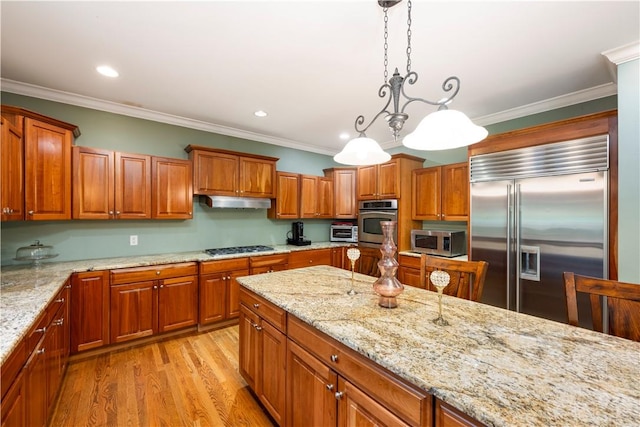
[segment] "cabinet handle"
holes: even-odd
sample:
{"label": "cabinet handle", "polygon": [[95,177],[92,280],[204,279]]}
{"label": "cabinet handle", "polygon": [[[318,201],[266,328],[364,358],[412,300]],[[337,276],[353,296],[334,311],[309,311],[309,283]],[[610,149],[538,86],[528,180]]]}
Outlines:
{"label": "cabinet handle", "polygon": [[44,354],[45,352],[45,348],[43,348],[38,350],[37,349],[36,354]]}
{"label": "cabinet handle", "polygon": [[64,323],[64,318],[62,318],[58,319],[58,320],[54,322],[55,326],[62,326]]}
{"label": "cabinet handle", "polygon": [[44,334],[46,332],[47,328],[48,327],[42,327],[44,328],[37,329],[33,332],[40,333]]}
{"label": "cabinet handle", "polygon": [[334,385],[332,384],[326,384],[326,389],[330,391],[332,391],[334,389]]}
{"label": "cabinet handle", "polygon": [[70,284],[64,287],[67,289],[71,289],[71,285]]}
{"label": "cabinet handle", "polygon": [[34,211],[33,210],[29,210],[31,211],[28,211],[29,216],[30,215],[34,215]]}
{"label": "cabinet handle", "polygon": [[65,302],[65,298],[59,298],[61,299],[57,299],[55,302],[59,303],[63,303]]}
{"label": "cabinet handle", "polygon": [[261,326],[257,325],[256,325],[255,329],[258,331],[261,331],[263,328]]}
{"label": "cabinet handle", "polygon": [[338,355],[336,354],[332,354],[330,357],[331,361],[334,362],[338,362]]}
{"label": "cabinet handle", "polygon": [[260,304],[258,303],[254,303],[253,306],[254,308],[258,309],[260,306]]}
{"label": "cabinet handle", "polygon": [[341,400],[342,396],[343,398],[344,392],[336,392],[335,395],[334,395],[337,400]]}

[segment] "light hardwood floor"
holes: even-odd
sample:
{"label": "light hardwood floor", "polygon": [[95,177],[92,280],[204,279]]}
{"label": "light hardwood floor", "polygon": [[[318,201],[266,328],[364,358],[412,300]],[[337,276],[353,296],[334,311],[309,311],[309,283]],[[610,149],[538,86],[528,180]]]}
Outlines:
{"label": "light hardwood floor", "polygon": [[221,330],[175,338],[164,341],[75,361],[69,365],[58,400],[50,421],[50,426],[144,426],[274,426],[273,422],[265,413],[238,372],[238,326],[232,326]]}

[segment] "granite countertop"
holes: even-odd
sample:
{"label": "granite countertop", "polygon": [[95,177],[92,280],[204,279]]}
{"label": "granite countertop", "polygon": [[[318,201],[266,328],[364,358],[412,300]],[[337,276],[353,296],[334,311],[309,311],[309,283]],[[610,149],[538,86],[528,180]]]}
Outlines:
{"label": "granite countertop", "polygon": [[299,269],[239,278],[241,284],[342,343],[472,417],[490,426],[605,426],[640,426],[640,343],[453,297],[443,296],[443,315],[451,325],[444,327],[436,326],[431,320],[437,316],[437,298],[435,293],[408,286],[398,298],[399,308],[387,309],[379,307],[371,286],[376,278],[356,274],[355,288],[359,294],[348,296],[351,272],[326,266],[316,266]]}
{"label": "granite countertop", "polygon": [[273,246],[273,251],[239,254],[211,256],[202,251],[126,257],[63,262],[43,262],[38,268],[31,265],[15,265],[3,267],[0,271],[0,338],[0,363],[4,362],[5,359],[26,334],[36,320],[55,296],[73,272],[81,272],[166,264],[185,262],[221,260],[242,257],[267,255],[333,247],[349,246],[343,243],[320,242],[305,246],[279,245]]}

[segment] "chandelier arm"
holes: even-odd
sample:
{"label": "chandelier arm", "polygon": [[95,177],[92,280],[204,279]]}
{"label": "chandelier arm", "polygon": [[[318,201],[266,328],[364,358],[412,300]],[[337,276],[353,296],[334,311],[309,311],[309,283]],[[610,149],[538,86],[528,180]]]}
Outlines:
{"label": "chandelier arm", "polygon": [[363,125],[365,121],[364,115],[359,115],[356,120],[354,125],[355,129],[358,133],[365,133],[372,124],[376,121],[378,117],[384,114],[390,114],[388,108],[390,104],[392,99],[391,88],[389,84],[385,83],[379,88],[378,95],[381,99],[387,97],[386,103],[384,106],[367,125],[367,126],[363,128],[358,128]]}
{"label": "chandelier arm", "polygon": [[403,105],[400,112],[404,112],[405,109],[410,102],[418,101],[436,106],[445,106],[453,100],[458,94],[460,87],[460,79],[455,76],[450,76],[443,82],[442,86],[443,92],[449,92],[454,91],[451,95],[438,101],[432,101],[422,98],[408,96],[405,92],[405,83],[414,84],[418,79],[417,73],[412,71],[406,75],[401,87],[401,93],[407,100]]}

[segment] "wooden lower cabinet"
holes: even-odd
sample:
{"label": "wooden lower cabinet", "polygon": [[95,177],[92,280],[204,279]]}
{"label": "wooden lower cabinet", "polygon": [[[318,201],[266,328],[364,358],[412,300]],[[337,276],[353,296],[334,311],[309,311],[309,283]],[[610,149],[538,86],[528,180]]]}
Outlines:
{"label": "wooden lower cabinet", "polygon": [[353,384],[339,376],[337,397],[339,402],[338,407],[338,426],[343,427],[372,427],[391,426],[407,427],[411,426],[403,421],[382,405],[373,399]]}
{"label": "wooden lower cabinet", "polygon": [[27,426],[25,409],[27,404],[25,392],[25,385],[24,378],[25,376],[22,372],[14,381],[7,393],[2,399],[1,410],[1,427],[20,427]]}
{"label": "wooden lower cabinet", "polygon": [[75,273],[71,277],[71,299],[73,303],[71,307],[71,352],[74,353],[100,347],[109,344],[109,270]]}
{"label": "wooden lower cabinet", "polygon": [[312,249],[308,250],[294,251],[289,254],[288,269],[307,267],[317,265],[331,265],[332,259],[332,251],[329,247],[325,249]]}
{"label": "wooden lower cabinet", "polygon": [[267,255],[257,256],[253,256],[249,258],[250,273],[251,275],[267,273],[277,271],[282,271],[288,269],[289,254],[283,254]]}
{"label": "wooden lower cabinet", "polygon": [[[378,267],[378,263],[381,258],[381,253],[379,248],[375,248],[365,247],[359,246],[358,248],[360,251],[360,256],[355,265],[355,271],[359,273],[371,276],[378,277],[380,276],[380,272]],[[350,262],[348,259],[345,261]],[[346,251],[345,254],[346,257]]]}
{"label": "wooden lower cabinet", "polygon": [[239,290],[240,286],[236,279],[238,277],[249,275],[249,259],[245,258],[205,262],[200,262],[199,295],[199,325],[209,324],[225,320],[238,318],[240,310]]}
{"label": "wooden lower cabinet", "polygon": [[284,425],[285,409],[286,355],[287,340],[284,331],[286,327],[286,313],[260,297],[241,288],[240,297],[241,304],[239,332],[240,336],[239,351],[239,365],[240,373],[268,412],[279,425]]}
{"label": "wooden lower cabinet", "polygon": [[399,254],[398,257],[399,266],[397,274],[397,278],[403,285],[407,285],[416,287],[420,287],[420,258],[406,255]]}
{"label": "wooden lower cabinet", "polygon": [[435,427],[480,427],[485,425],[472,418],[453,407],[445,403],[439,399],[435,399]]}
{"label": "wooden lower cabinet", "polygon": [[[346,252],[347,248],[343,247],[335,247],[331,249],[331,266],[351,270],[350,262],[346,257]],[[345,259],[348,261],[345,263]]]}
{"label": "wooden lower cabinet", "polygon": [[183,263],[149,267],[126,268],[111,271],[110,302],[110,335],[111,343],[118,343],[179,329],[197,324],[198,318],[198,280],[196,263]]}

